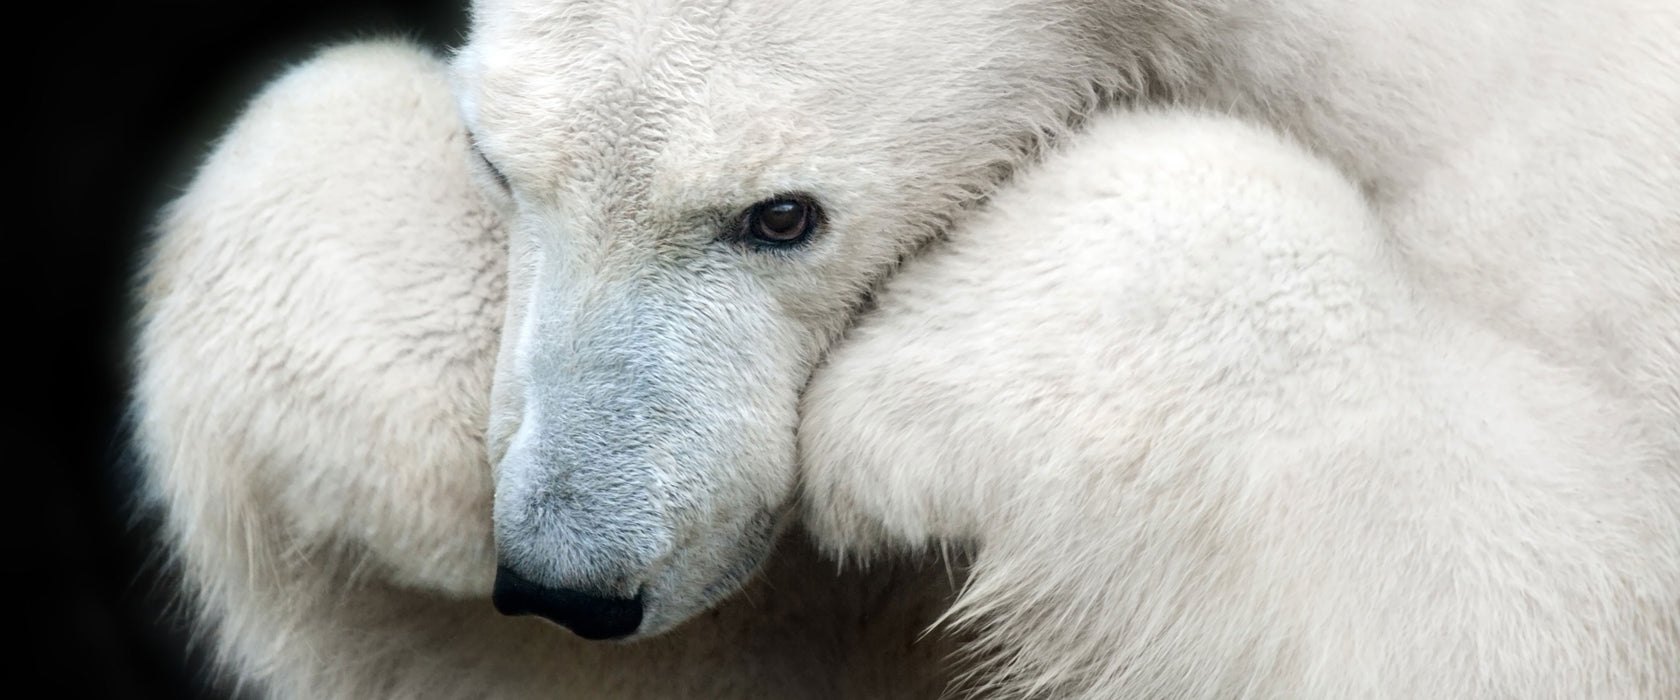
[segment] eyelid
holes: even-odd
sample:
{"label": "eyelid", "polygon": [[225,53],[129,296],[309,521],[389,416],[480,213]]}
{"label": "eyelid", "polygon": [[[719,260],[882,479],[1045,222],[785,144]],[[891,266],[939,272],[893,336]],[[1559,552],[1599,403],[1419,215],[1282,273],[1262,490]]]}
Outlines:
{"label": "eyelid", "polygon": [[486,169],[504,192],[512,191],[507,177],[489,159],[481,148],[475,135],[470,130],[467,134],[467,139],[471,152],[482,167]]}

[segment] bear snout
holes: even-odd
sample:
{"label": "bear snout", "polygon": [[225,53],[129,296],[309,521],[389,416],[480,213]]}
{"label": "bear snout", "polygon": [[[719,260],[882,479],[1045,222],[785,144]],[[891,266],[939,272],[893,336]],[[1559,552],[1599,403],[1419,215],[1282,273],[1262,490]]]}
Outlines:
{"label": "bear snout", "polygon": [[585,639],[600,640],[623,638],[635,632],[642,622],[644,603],[642,594],[627,599],[600,596],[571,589],[543,586],[504,565],[498,566],[491,600],[499,613],[510,616],[536,615],[562,626]]}

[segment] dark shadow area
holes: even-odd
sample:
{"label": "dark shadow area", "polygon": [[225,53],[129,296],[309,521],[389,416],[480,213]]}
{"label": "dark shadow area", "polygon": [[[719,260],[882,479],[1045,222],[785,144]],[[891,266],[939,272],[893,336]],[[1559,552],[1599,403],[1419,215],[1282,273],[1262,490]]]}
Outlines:
{"label": "dark shadow area", "polygon": [[22,612],[20,686],[44,697],[198,699],[231,697],[228,688],[207,682],[203,654],[192,653],[182,624],[172,616],[170,576],[157,559],[152,520],[133,507],[135,491],[122,423],[125,400],[128,292],[149,223],[159,208],[182,190],[212,141],[264,82],[328,44],[361,37],[402,35],[442,48],[459,44],[465,13],[465,0],[215,1],[176,2],[52,6],[44,24],[32,17],[14,24],[8,112],[14,117],[15,181],[25,182],[17,201],[26,215],[8,228],[7,280],[11,310],[23,320],[6,337],[22,392],[6,425],[10,443],[21,447],[8,466],[23,477],[7,490],[6,602]]}

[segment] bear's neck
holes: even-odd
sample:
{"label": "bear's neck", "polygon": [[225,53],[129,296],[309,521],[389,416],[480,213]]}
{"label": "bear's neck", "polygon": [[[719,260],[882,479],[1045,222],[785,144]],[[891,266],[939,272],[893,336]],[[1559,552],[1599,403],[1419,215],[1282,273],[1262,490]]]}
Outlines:
{"label": "bear's neck", "polygon": [[1542,3],[1547,15],[1589,12],[1546,0],[1505,8],[1479,3],[1407,4],[1373,0],[1120,0],[1081,3],[1104,64],[1117,67],[1113,75],[1098,78],[1099,87],[1119,101],[1145,105],[1171,104],[1236,114],[1270,124],[1324,156],[1373,192],[1405,185],[1395,178],[1425,169],[1412,164],[1430,160],[1456,136],[1479,131],[1503,109],[1532,97],[1530,61],[1537,41],[1580,41],[1567,36],[1545,37],[1532,15]]}

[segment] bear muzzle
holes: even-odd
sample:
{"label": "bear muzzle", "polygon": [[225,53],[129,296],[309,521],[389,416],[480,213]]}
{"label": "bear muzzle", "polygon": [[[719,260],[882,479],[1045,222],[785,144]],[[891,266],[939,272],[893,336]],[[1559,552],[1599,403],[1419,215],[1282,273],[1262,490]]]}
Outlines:
{"label": "bear muzzle", "polygon": [[491,599],[497,611],[508,616],[536,615],[562,626],[583,638],[591,640],[606,640],[626,637],[634,633],[641,624],[645,608],[642,594],[627,599],[600,596],[571,589],[550,587],[538,584],[506,566],[498,566]]}

